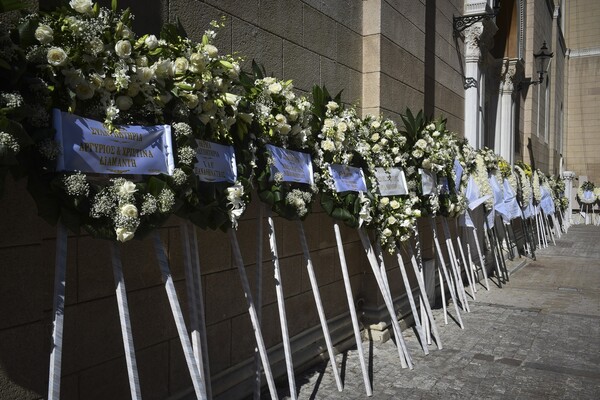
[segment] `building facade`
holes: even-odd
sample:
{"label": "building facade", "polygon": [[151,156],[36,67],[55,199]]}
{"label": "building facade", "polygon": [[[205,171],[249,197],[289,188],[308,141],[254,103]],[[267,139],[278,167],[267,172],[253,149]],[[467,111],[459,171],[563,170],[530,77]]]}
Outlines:
{"label": "building facade", "polygon": [[[507,160],[532,162],[545,172],[558,174],[563,167],[600,179],[600,140],[593,127],[599,115],[590,104],[598,101],[600,90],[594,81],[598,67],[598,26],[592,22],[600,7],[594,0],[571,0],[562,5],[560,0],[503,0],[494,15],[494,0],[242,0],[151,0],[147,1],[121,0],[119,6],[132,8],[137,33],[159,33],[162,24],[179,20],[191,38],[199,42],[211,20],[226,19],[215,43],[221,52],[243,55],[247,69],[254,58],[272,75],[293,81],[299,92],[309,94],[313,85],[325,85],[332,94],[343,90],[342,101],[357,104],[364,115],[382,113],[397,121],[406,108],[431,116],[448,118],[448,128],[467,137],[475,147],[492,147]],[[0,208],[11,211],[0,216],[0,257],[5,276],[0,285],[4,305],[0,309],[0,393],[8,393],[8,398],[43,399],[47,388],[52,318],[52,292],[56,231],[40,219],[22,181],[8,183]],[[62,396],[66,399],[128,399],[129,393],[108,244],[85,235],[69,235]],[[227,236],[220,232],[198,232],[213,395],[229,399],[245,397],[252,391],[254,336]],[[183,398],[190,392],[191,384],[150,240],[127,242],[122,249],[143,398]],[[276,217],[284,293],[295,365],[298,369],[321,359],[323,340],[295,224]],[[306,220],[305,229],[334,343],[343,348],[352,334],[332,222],[318,207]],[[385,331],[385,308],[355,230],[341,229],[356,304],[361,308],[364,326]],[[264,255],[263,332],[275,375],[284,376],[283,354],[268,242],[265,238],[262,251]],[[161,231],[183,307],[186,303],[180,221],[173,218]],[[248,276],[256,276],[257,233],[259,210],[256,200],[240,222],[238,233]],[[391,260],[387,265],[391,289],[401,319],[409,316],[408,302],[398,269]],[[554,55],[541,83],[529,84],[538,78],[534,56],[544,43]],[[488,16],[459,31],[455,17],[483,15]],[[425,257],[431,257],[430,236],[422,235]]]}

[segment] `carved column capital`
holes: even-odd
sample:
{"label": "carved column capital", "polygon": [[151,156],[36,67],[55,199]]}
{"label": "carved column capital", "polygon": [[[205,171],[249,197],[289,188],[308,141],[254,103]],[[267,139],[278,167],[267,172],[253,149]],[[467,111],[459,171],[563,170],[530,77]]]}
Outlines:
{"label": "carved column capital", "polygon": [[480,22],[478,22],[469,27],[464,30],[465,56],[467,62],[479,62],[481,55],[480,40],[483,34],[483,24]]}

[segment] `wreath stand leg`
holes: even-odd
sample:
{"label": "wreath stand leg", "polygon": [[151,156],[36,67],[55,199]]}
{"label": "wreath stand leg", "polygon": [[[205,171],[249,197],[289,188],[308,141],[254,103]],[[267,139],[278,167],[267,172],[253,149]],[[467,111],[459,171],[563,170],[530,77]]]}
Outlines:
{"label": "wreath stand leg", "polygon": [[272,399],[278,399],[277,392],[272,373],[268,360],[267,353],[262,334],[260,324],[250,288],[239,245],[235,231],[229,228],[228,233],[232,249],[234,254],[234,260],[237,267],[248,306],[248,310],[253,328],[258,349],[262,362],[262,367],[266,378],[270,393]]}
{"label": "wreath stand leg", "polygon": [[[454,217],[455,226],[457,234],[456,236],[457,246],[459,250],[461,257],[463,267],[464,266],[466,275],[471,293],[471,297],[475,300],[475,296],[474,281],[472,278],[472,273],[471,264],[467,264],[467,261],[464,253],[460,236],[458,229],[457,219]],[[462,270],[460,273],[462,274]]]}
{"label": "wreath stand leg", "polygon": [[422,348],[425,355],[429,355],[429,350],[427,344],[427,338],[424,330],[422,326],[420,321],[409,280],[407,275],[406,270],[399,245],[397,245],[395,251],[398,263],[407,295],[408,297],[411,308],[415,322],[416,329],[420,339]]}
{"label": "wreath stand leg", "polygon": [[485,226],[484,232],[486,240],[489,245],[490,252],[491,252],[494,259],[494,263],[496,268],[496,276],[498,281],[498,285],[501,289],[502,287],[503,275],[502,275],[500,263],[498,256],[497,250],[494,242],[492,233],[486,218],[484,222]]}
{"label": "wreath stand leg", "polygon": [[[260,326],[262,318],[262,282],[263,246],[263,223],[264,211],[265,205],[261,203],[258,210],[257,233],[256,272],[255,278],[256,282],[256,290],[255,301],[257,322]],[[254,356],[255,370],[255,378],[253,394],[253,400],[259,400],[261,397],[261,382],[262,378],[261,361],[261,357],[258,346],[256,347]]]}
{"label": "wreath stand leg", "polygon": [[320,295],[319,288],[314,271],[313,265],[302,221],[298,220],[297,223],[298,232],[306,263],[306,267],[308,274],[314,298],[326,345],[338,391],[343,391],[343,386],[338,369],[328,326]]}
{"label": "wreath stand leg", "polygon": [[454,275],[454,279],[459,297],[461,297],[461,301],[463,309],[463,311],[470,312],[470,308],[468,302],[462,278],[462,273],[458,258],[457,258],[448,223],[446,218],[442,216],[442,224],[449,258],[450,258],[452,270]]}
{"label": "wreath stand leg", "polygon": [[[427,294],[426,286],[424,280],[424,274],[422,260],[420,256],[420,244],[418,237],[418,231],[415,225],[415,239],[417,248],[416,252],[410,240],[404,245],[409,257],[419,286],[420,304],[422,319],[426,331],[428,344],[431,344],[431,334],[433,334],[438,349],[442,349],[442,343],[438,332],[437,325],[433,317],[431,306]],[[420,257],[417,258],[416,253]]]}
{"label": "wreath stand leg", "polygon": [[199,253],[196,230],[195,226],[189,222],[184,222],[181,226],[182,234],[183,238],[182,242],[184,249],[184,263],[188,296],[188,301],[190,309],[190,322],[192,334],[191,334],[193,350],[197,365],[206,385],[206,391],[208,399],[212,398],[211,379],[208,351],[207,335],[205,321],[205,314],[202,289],[201,274],[199,258]]}
{"label": "wreath stand leg", "polygon": [[142,399],[134,345],[127,297],[125,283],[122,268],[122,264],[119,246],[116,242],[111,242],[111,253],[113,272],[116,288],[116,294],[125,354],[131,395],[132,400],[138,400]]}
{"label": "wreath stand leg", "polygon": [[467,243],[466,248],[468,257],[469,267],[469,272],[472,278],[473,284],[473,296],[475,300],[475,295],[474,293],[477,293],[477,289],[475,283],[475,266],[473,261],[469,243]]}
{"label": "wreath stand leg", "polygon": [[49,375],[48,400],[60,400],[61,371],[62,351],[64,322],[66,277],[67,237],[67,229],[60,220],[57,226],[56,249],[53,313],[52,349],[50,354]]}
{"label": "wreath stand leg", "polygon": [[197,365],[188,333],[183,316],[174,284],[165,250],[160,238],[158,231],[153,234],[154,244],[156,255],[172,312],[180,339],[187,365],[192,381],[195,393],[197,398],[202,400],[206,399],[206,387]]}
{"label": "wreath stand leg", "polygon": [[[480,267],[482,271],[484,279],[484,284],[485,288],[489,291],[489,286],[486,268],[477,232],[477,228],[476,228],[473,223],[473,227],[471,227],[471,231],[476,247],[480,262]],[[467,211],[473,221],[473,217],[468,209]],[[477,271],[477,276],[479,280],[479,275]]]}
{"label": "wreath stand leg", "polygon": [[[460,327],[464,330],[464,325],[461,317],[457,302],[456,294],[455,293],[452,282],[448,273],[445,263],[438,236],[437,232],[437,228],[435,222],[433,218],[428,218],[433,232],[434,243],[442,271],[443,271],[444,277],[448,286],[449,290],[454,306],[456,312],[456,316]],[[440,285],[443,286],[443,282],[444,281],[440,280]]]}
{"label": "wreath stand leg", "polygon": [[397,348],[402,368],[406,368],[410,365],[412,370],[412,361],[406,359],[401,344],[403,341],[403,337],[400,330],[395,310],[386,285],[381,274],[380,267],[369,238],[364,228],[358,229],[358,231],[363,247],[370,264],[380,291],[381,292],[389,314],[390,315],[393,331],[397,341]]}
{"label": "wreath stand leg", "polygon": [[283,288],[282,285],[282,280],[279,262],[274,222],[272,217],[269,212],[267,218],[269,226],[269,238],[272,258],[273,262],[274,276],[276,289],[276,293],[279,315],[282,337],[285,358],[290,394],[292,400],[296,400],[297,396],[292,358],[290,342],[285,309]]}
{"label": "wreath stand leg", "polygon": [[349,309],[353,327],[354,335],[358,353],[364,383],[367,396],[373,396],[372,388],[369,377],[363,349],[359,323],[354,302],[347,265],[339,226],[336,221],[334,224],[334,229],[342,273]]}

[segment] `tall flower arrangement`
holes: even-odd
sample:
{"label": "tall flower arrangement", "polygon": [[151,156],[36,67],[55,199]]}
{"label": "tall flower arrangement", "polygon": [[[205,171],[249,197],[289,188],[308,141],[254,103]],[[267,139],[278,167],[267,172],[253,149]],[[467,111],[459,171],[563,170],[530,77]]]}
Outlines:
{"label": "tall flower arrangement", "polygon": [[312,105],[305,97],[296,95],[293,89],[292,81],[285,81],[272,77],[265,77],[260,68],[254,67],[254,76],[245,76],[243,80],[246,90],[246,97],[253,117],[250,131],[253,142],[251,146],[256,155],[256,178],[259,198],[271,206],[274,212],[287,219],[305,219],[310,209],[318,188],[314,185],[283,181],[283,175],[279,172],[271,175],[271,167],[274,161],[271,155],[265,146],[269,144],[287,149],[312,154],[315,149],[315,141],[311,129]]}
{"label": "tall flower arrangement", "polygon": [[313,130],[317,132],[315,149],[313,161],[315,169],[315,182],[319,190],[321,205],[326,212],[335,219],[343,221],[347,225],[355,228],[372,221],[373,197],[369,191],[353,192],[355,191],[336,192],[335,183],[329,169],[333,165],[340,165],[360,168],[366,166],[356,151],[360,139],[359,134],[362,127],[362,121],[358,116],[354,107],[341,105],[339,93],[333,100],[326,89],[316,86],[313,89]]}
{"label": "tall flower arrangement", "polygon": [[592,204],[596,202],[597,196],[595,192],[596,187],[594,183],[590,181],[586,181],[579,188],[577,193],[577,197],[580,202],[584,204]]}
{"label": "tall flower arrangement", "polygon": [[491,184],[490,186],[488,175],[488,169],[485,157],[486,152],[481,152],[477,154],[475,161],[476,167],[475,172],[473,176],[479,190],[480,197],[489,196],[484,203],[486,211],[492,210],[494,202],[494,199]]}
{"label": "tall flower arrangement", "polygon": [[[518,161],[514,168],[517,178],[518,183],[517,190],[517,197],[522,207],[527,207],[532,199],[532,187],[530,178],[527,173],[528,165]],[[530,166],[529,169],[530,172]]]}
{"label": "tall flower arrangement", "polygon": [[364,119],[360,132],[360,138],[356,149],[366,166],[365,172],[374,200],[373,217],[368,227],[374,230],[381,246],[390,253],[394,252],[398,241],[404,241],[411,237],[416,223],[416,218],[420,216],[421,212],[417,206],[419,202],[419,198],[415,196],[402,196],[398,195],[390,196],[380,194],[378,181],[375,174],[376,168],[381,168],[388,173],[392,167],[404,168],[407,172],[407,183],[409,191],[414,189],[416,183],[409,180],[407,162],[409,157],[406,137],[400,134],[394,122],[381,116],[377,117],[368,114]]}
{"label": "tall flower arrangement", "polygon": [[533,196],[534,204],[539,204],[541,200],[542,196],[541,191],[541,176],[543,176],[543,172],[540,176],[539,170],[535,169],[537,170],[533,171],[532,178],[532,192]]}

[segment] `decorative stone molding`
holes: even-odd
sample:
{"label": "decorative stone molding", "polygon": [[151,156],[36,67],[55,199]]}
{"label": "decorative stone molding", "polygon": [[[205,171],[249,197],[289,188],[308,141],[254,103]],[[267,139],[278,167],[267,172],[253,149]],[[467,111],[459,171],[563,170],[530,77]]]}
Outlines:
{"label": "decorative stone molding", "polygon": [[501,81],[500,89],[502,93],[513,93],[517,87],[520,81],[519,64],[519,60],[515,59],[503,59],[502,62],[500,76],[500,83]]}
{"label": "decorative stone molding", "polygon": [[485,0],[465,0],[464,9],[464,15],[478,14],[486,12],[488,7],[488,2]]}
{"label": "decorative stone molding", "polygon": [[467,62],[478,62],[481,56],[480,40],[482,36],[484,31],[483,24],[480,22],[478,22],[464,30],[465,54],[465,58]]}
{"label": "decorative stone molding", "polygon": [[568,54],[570,58],[589,57],[596,56],[600,55],[600,47],[592,47],[594,48],[573,49],[569,49],[569,53]]}

